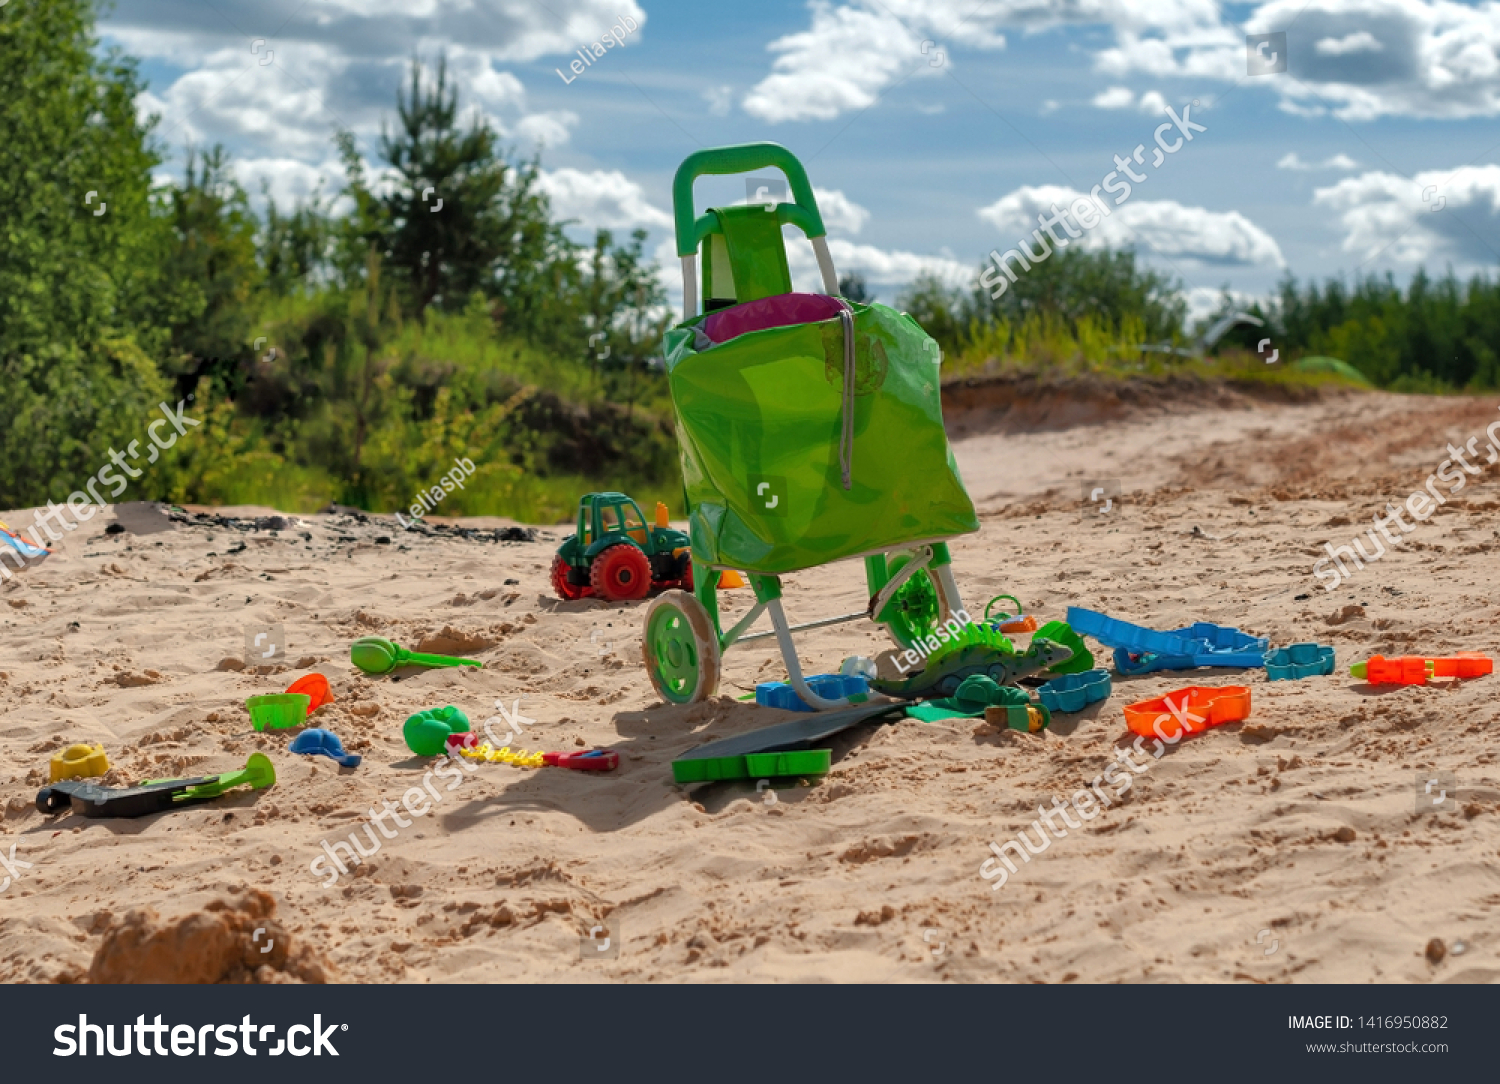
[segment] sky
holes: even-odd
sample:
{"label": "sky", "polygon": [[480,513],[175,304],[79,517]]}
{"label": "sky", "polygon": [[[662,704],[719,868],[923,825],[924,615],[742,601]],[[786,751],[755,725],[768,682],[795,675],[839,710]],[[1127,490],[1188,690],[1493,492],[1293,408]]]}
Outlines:
{"label": "sky", "polygon": [[[101,48],[117,46],[139,60],[170,174],[180,174],[186,148],[222,142],[253,195],[266,185],[280,206],[342,182],[332,135],[349,128],[377,173],[380,124],[391,119],[412,58],[445,56],[463,108],[481,112],[519,156],[539,155],[552,205],[580,240],[597,228],[646,229],[674,303],[682,296],[672,228],[671,178],[684,157],[701,148],[768,140],[787,146],[808,171],[839,273],[856,272],[887,302],[923,271],[969,288],[989,253],[1051,240],[1037,216],[1050,220],[1059,243],[1135,248],[1143,262],[1181,282],[1193,316],[1207,315],[1227,288],[1241,302],[1268,295],[1289,270],[1301,280],[1391,273],[1404,283],[1418,266],[1469,276],[1500,264],[1500,4],[1434,0],[1278,0],[1254,5],[1202,0],[663,0],[119,0],[100,22]],[[747,199],[744,179],[707,177],[696,184],[697,210]],[[812,290],[818,280],[808,245],[787,228],[795,285]]]}

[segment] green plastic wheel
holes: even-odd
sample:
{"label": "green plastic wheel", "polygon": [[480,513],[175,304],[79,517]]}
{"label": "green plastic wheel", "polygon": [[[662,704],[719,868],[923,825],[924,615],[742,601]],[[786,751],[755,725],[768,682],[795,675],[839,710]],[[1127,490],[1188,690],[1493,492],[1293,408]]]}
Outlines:
{"label": "green plastic wheel", "polygon": [[[874,619],[886,628],[893,641],[901,648],[911,648],[934,632],[937,626],[949,617],[935,578],[929,567],[914,573]],[[889,576],[893,579],[913,558],[910,553],[901,553],[890,558],[888,565]]]}
{"label": "green plastic wheel", "polygon": [[647,611],[642,646],[643,661],[653,686],[665,701],[675,704],[686,704],[705,700],[716,693],[720,675],[721,655],[717,633],[707,611],[693,594],[675,589],[664,592],[653,601]]}

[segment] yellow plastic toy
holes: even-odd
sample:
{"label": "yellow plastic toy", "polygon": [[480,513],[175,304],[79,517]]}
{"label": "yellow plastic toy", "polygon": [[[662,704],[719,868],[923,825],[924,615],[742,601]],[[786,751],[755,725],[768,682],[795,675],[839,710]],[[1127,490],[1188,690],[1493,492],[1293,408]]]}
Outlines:
{"label": "yellow plastic toy", "polygon": [[110,771],[108,759],[101,744],[74,744],[54,755],[50,762],[50,782],[54,783],[69,779],[102,776]]}
{"label": "yellow plastic toy", "polygon": [[487,742],[475,748],[460,746],[457,751],[466,758],[480,760],[505,763],[524,768],[538,768],[544,765],[543,752],[529,753],[524,750],[513,752],[508,746],[497,750]]}

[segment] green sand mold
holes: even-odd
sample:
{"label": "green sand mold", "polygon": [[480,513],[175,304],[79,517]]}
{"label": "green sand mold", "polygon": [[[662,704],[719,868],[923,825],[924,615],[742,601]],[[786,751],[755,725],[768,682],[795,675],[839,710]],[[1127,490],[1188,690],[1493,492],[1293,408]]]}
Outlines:
{"label": "green sand mold", "polygon": [[255,731],[283,729],[300,726],[305,723],[311,702],[310,695],[281,693],[250,697],[245,701]]}

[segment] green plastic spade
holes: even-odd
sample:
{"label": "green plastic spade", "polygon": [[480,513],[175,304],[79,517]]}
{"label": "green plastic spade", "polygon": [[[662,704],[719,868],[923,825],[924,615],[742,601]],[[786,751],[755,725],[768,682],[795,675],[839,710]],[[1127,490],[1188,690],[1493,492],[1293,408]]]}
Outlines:
{"label": "green plastic spade", "polygon": [[351,661],[361,670],[370,674],[384,674],[402,665],[420,665],[433,667],[484,666],[481,661],[434,654],[417,653],[406,650],[392,641],[378,637],[366,637],[355,640],[351,646]]}
{"label": "green plastic spade", "polygon": [[174,802],[192,802],[215,798],[236,787],[248,785],[257,790],[273,786],[276,780],[274,765],[263,753],[252,753],[244,769],[211,777],[202,782],[187,780],[144,780],[138,787],[154,787],[173,784],[188,784],[182,791],[172,796]]}

